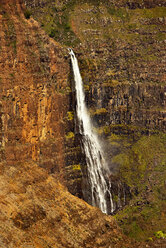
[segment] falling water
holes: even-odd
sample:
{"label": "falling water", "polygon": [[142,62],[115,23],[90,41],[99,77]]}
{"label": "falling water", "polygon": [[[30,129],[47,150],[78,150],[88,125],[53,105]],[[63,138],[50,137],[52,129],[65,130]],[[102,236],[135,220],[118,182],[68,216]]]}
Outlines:
{"label": "falling water", "polygon": [[76,92],[77,108],[76,108],[78,120],[79,131],[82,136],[83,149],[85,153],[88,173],[88,179],[91,186],[91,195],[92,205],[100,208],[102,212],[107,214],[114,211],[114,209],[111,192],[110,191],[110,182],[107,184],[106,180],[107,176],[107,171],[108,173],[107,167],[99,141],[97,135],[93,131],[92,124],[85,103],[85,96],[84,92],[82,79],[80,73],[78,63],[74,53],[71,49],[69,49],[71,58],[74,75]]}

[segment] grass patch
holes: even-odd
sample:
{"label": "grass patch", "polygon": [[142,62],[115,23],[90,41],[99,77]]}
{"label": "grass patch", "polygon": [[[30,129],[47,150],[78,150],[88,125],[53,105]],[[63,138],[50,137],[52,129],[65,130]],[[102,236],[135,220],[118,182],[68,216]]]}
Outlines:
{"label": "grass patch", "polygon": [[[40,21],[41,22],[41,26],[43,27],[50,37],[67,46],[72,46],[73,48],[73,45],[78,43],[79,41],[72,30],[70,20],[70,15],[74,8],[76,2],[75,0],[71,0],[66,3],[64,3],[60,6],[56,5],[56,3],[55,2],[53,7],[50,3],[42,9],[42,13],[45,13],[43,14],[38,14],[38,16],[33,15],[33,17]],[[33,9],[31,9],[31,10],[33,14]]]}
{"label": "grass patch", "polygon": [[12,21],[7,13],[6,12],[5,17],[7,20],[7,29],[5,29],[5,37],[7,44],[7,46],[11,46],[13,48],[13,52],[15,56],[17,53],[17,45],[16,34],[14,25],[13,21]]}
{"label": "grass patch", "polygon": [[119,153],[113,157],[112,162],[119,164],[119,175],[124,182],[129,185],[133,197],[128,207],[127,206],[115,216],[119,224],[123,229],[125,234],[140,241],[143,240],[148,240],[150,236],[150,238],[155,239],[156,237],[154,234],[160,230],[164,233],[166,232],[165,224],[166,218],[165,214],[166,204],[165,182],[166,174],[165,162],[166,162],[165,148],[166,146],[166,134],[160,132],[157,136],[156,134],[149,136],[141,136],[136,142],[130,142],[130,147],[124,147],[123,140],[124,139],[120,140],[113,134],[112,139],[117,142],[122,142],[123,146],[123,150],[119,149]]}
{"label": "grass patch", "polygon": [[166,15],[166,7],[155,7],[157,8],[146,9],[142,9],[141,13],[143,13],[141,14],[147,18],[152,18],[165,17]]}
{"label": "grass patch", "polygon": [[111,7],[107,9],[108,13],[112,16],[114,16],[121,19],[121,20],[125,21],[129,21],[130,18],[128,10],[125,8],[116,8],[112,6],[113,7]]}
{"label": "grass patch", "polygon": [[[141,181],[148,175],[145,174],[152,169],[154,164],[154,161],[157,161],[159,166],[163,159],[164,154],[165,144],[166,141],[162,142],[162,135],[161,137],[157,135],[154,135],[150,136],[144,136],[139,140],[130,148],[123,152],[113,157],[112,162],[120,165],[120,173],[121,177],[125,180],[125,183],[131,187],[135,186],[140,187],[142,187]],[[162,158],[158,159],[158,155],[162,156],[160,157]]]}

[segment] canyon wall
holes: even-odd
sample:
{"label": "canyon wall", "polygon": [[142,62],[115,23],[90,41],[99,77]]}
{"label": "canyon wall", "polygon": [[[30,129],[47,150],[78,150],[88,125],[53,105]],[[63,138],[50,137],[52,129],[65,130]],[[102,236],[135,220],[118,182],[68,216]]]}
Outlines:
{"label": "canyon wall", "polygon": [[56,42],[48,38],[45,34],[39,27],[38,23],[32,19],[26,20],[23,13],[25,9],[21,1],[0,1],[0,82],[1,86],[0,95],[1,100],[0,105],[1,109],[0,114],[1,141],[0,182],[0,193],[1,197],[0,202],[1,209],[0,226],[0,247],[44,247],[95,247],[108,247],[115,244],[118,247],[122,247],[123,243],[128,243],[127,247],[133,247],[132,242],[123,235],[115,222],[112,218],[104,216],[100,211],[92,207],[68,193],[65,187],[58,182],[64,182],[64,176],[61,172],[65,164],[65,150],[64,145],[66,141],[65,132],[65,126],[67,129],[68,113],[67,115],[69,98],[64,94],[67,84],[69,68],[69,64],[65,61],[63,48]]}
{"label": "canyon wall", "polygon": [[99,209],[90,206],[85,202],[71,195],[61,183],[65,184],[65,170],[67,151],[66,145],[70,151],[70,145],[72,137],[70,130],[72,118],[71,108],[69,106],[72,101],[69,96],[70,91],[68,85],[69,64],[65,58],[66,50],[58,43],[48,37],[37,22],[32,19],[27,20],[24,16],[26,10],[22,2],[18,0],[0,1],[0,82],[1,86],[0,95],[0,143],[1,158],[0,165],[0,205],[1,209],[0,224],[0,248],[33,247],[39,248],[54,247],[58,248],[63,247],[108,247],[113,246],[119,248],[125,243],[128,248],[135,246],[139,247],[138,243],[127,238],[121,232],[113,218],[103,215]]}
{"label": "canyon wall", "polygon": [[[165,26],[166,22],[165,9],[165,1],[160,0],[148,1],[88,1],[84,0],[76,1],[43,1],[25,1],[32,15],[41,25],[48,35],[61,43],[65,47],[72,47],[77,55],[86,94],[86,101],[96,130],[101,140],[109,168],[112,173],[111,177],[114,202],[119,209],[123,209],[116,214],[117,221],[124,229],[125,233],[132,237],[144,240],[152,236],[155,240],[154,233],[160,229],[164,231],[165,214],[164,193],[165,184],[164,180],[165,148],[166,109],[165,66]],[[73,93],[69,95],[70,99],[70,109],[68,113],[67,146],[66,167],[69,190],[74,194],[81,196],[81,192],[84,187],[84,180],[81,184],[82,177],[81,173],[85,174],[86,166],[84,156],[79,149],[80,139],[76,124],[74,86],[72,72],[70,67],[69,85]]]}
{"label": "canyon wall", "polygon": [[79,64],[81,71],[87,94],[87,104],[91,105],[95,108],[106,108],[102,106],[109,105],[110,121],[112,118],[112,124],[119,124],[124,123],[129,124],[140,125],[149,129],[154,129],[165,130],[165,69],[166,62],[165,45],[165,26],[166,22],[165,15],[165,1],[120,1],[103,3],[103,1],[63,1],[59,2],[51,1],[48,2],[44,1],[26,1],[26,6],[31,8],[31,14],[37,19],[48,34],[63,45],[73,47],[79,59]]}
{"label": "canyon wall", "polygon": [[[82,198],[83,183],[82,178],[82,173],[85,169],[85,160],[80,148],[80,139],[76,125],[74,87],[73,78],[67,47],[72,46],[78,58],[86,93],[86,100],[97,132],[101,139],[108,163],[109,168],[114,172],[111,176],[114,200],[119,208],[124,210],[115,215],[119,223],[123,228],[126,234],[139,240],[145,240],[152,236],[156,239],[154,233],[160,230],[165,231],[165,151],[165,78],[165,1],[120,1],[104,3],[103,1],[35,1],[25,0],[27,10],[21,0],[4,1],[0,0],[0,7],[0,65],[1,101],[0,105],[1,149],[1,189],[2,223],[6,223],[2,230],[3,237],[1,243],[1,247],[24,247],[28,245],[39,247],[94,247],[94,242],[97,247],[122,247],[124,243],[129,248],[138,246],[122,235],[111,217],[106,217],[97,210],[89,206],[81,200],[70,195],[59,182],[67,186],[70,192]],[[122,194],[124,187],[126,192],[124,204],[118,205],[118,186]],[[163,245],[164,240],[157,240],[155,245]],[[121,203],[124,199],[124,194],[121,195]],[[11,230],[15,230],[11,237]]]}
{"label": "canyon wall", "polygon": [[166,117],[165,108],[166,102],[165,85],[161,86],[149,84],[128,84],[130,83],[122,84],[115,84],[114,87],[111,83],[106,84],[102,84],[100,87],[94,86],[87,97],[91,114],[94,120],[97,124],[97,126],[109,126],[113,131],[117,127],[124,129],[124,126],[128,125],[129,128],[132,125],[145,132],[149,130],[158,130],[165,131],[166,127]]}
{"label": "canyon wall", "polygon": [[[24,16],[24,12],[25,8],[16,1],[15,3],[8,3],[1,5],[1,32],[0,36],[1,44],[1,59],[0,63],[1,69],[0,77],[1,85],[1,90],[0,94],[1,100],[1,150],[2,162],[11,165],[31,160],[36,161],[40,167],[44,167],[50,172],[56,171],[60,172],[65,163],[65,150],[64,146],[65,138],[65,130],[69,98],[63,93],[66,88],[68,79],[69,65],[64,58],[64,49],[56,42],[48,38],[40,28],[38,23],[32,19],[28,21]],[[10,14],[15,10],[15,15]]]}

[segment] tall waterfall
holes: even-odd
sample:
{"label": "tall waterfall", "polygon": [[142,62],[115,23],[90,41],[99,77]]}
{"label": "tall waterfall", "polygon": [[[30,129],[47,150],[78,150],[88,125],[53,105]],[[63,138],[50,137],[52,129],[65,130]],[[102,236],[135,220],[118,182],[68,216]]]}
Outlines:
{"label": "tall waterfall", "polygon": [[114,211],[112,196],[110,190],[110,184],[108,179],[106,182],[107,175],[107,171],[108,173],[106,162],[103,155],[102,149],[99,142],[97,135],[93,131],[91,120],[87,109],[85,103],[85,96],[84,92],[82,79],[80,73],[78,63],[74,53],[71,49],[69,49],[71,58],[74,75],[76,92],[77,107],[76,108],[78,121],[79,131],[82,136],[82,140],[84,152],[86,157],[87,168],[88,174],[88,180],[91,187],[91,197],[92,205],[100,208],[102,212],[107,214]]}

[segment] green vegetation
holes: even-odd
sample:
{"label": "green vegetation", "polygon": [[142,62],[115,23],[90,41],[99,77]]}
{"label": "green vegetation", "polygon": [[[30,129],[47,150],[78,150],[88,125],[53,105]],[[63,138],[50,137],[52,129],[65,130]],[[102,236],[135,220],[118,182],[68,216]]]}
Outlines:
{"label": "green vegetation", "polygon": [[57,32],[55,28],[52,27],[50,31],[49,36],[52,38],[56,37],[56,32]]}
{"label": "green vegetation", "polygon": [[120,226],[122,227],[125,234],[139,241],[148,240],[150,236],[154,240],[156,236],[161,237],[164,235],[160,233],[157,236],[158,230],[157,232],[155,231],[159,228],[163,228],[163,230],[166,230],[165,228],[165,224],[164,224],[166,220],[165,216],[161,217],[161,214],[164,214],[164,209],[166,206],[165,204],[164,206],[161,202],[157,202],[157,198],[156,201],[149,204],[150,205],[142,204],[142,206],[129,206],[124,209],[115,216]]}
{"label": "green vegetation", "polygon": [[10,73],[10,75],[13,79],[14,77],[14,73]]}
{"label": "green vegetation", "polygon": [[[104,81],[103,80],[102,86],[105,87],[116,87],[122,84],[121,83],[121,82],[116,81],[118,80],[110,79],[111,78],[108,79]],[[114,75],[111,75],[112,78]]]}
{"label": "green vegetation", "polygon": [[102,62],[97,59],[93,59],[86,57],[84,58],[80,58],[79,61],[79,66],[81,73],[82,78],[84,83],[84,88],[89,91],[90,87],[91,86],[93,81],[96,76],[94,73],[100,64]]}
{"label": "green vegetation", "polygon": [[30,9],[26,9],[24,13],[24,15],[26,19],[30,19],[31,15],[32,15],[32,13]]}
{"label": "green vegetation", "polygon": [[16,48],[17,44],[16,35],[14,24],[13,21],[12,21],[7,13],[5,13],[4,16],[7,20],[7,29],[5,29],[5,36],[7,43],[7,45],[12,47],[13,49],[13,54],[16,55],[17,53],[17,46]]}
{"label": "green vegetation", "polygon": [[72,92],[71,88],[68,86],[65,88],[66,93],[68,94]]}
{"label": "green vegetation", "polygon": [[97,110],[93,113],[90,114],[96,115],[100,115],[108,113],[108,112],[105,108],[101,108],[99,109],[95,109]]}
{"label": "green vegetation", "polygon": [[[162,138],[157,135],[154,135],[150,136],[142,136],[132,147],[117,155],[113,158],[112,162],[120,165],[120,173],[122,177],[125,181],[127,185],[132,186],[137,186],[141,187],[142,186],[141,181],[143,179],[147,176],[148,171],[152,169],[154,160],[157,159],[159,154],[163,156],[164,156],[165,144],[165,142],[162,142]],[[162,162],[163,158],[162,156],[161,161],[159,159],[160,165]]]}
{"label": "green vegetation", "polygon": [[90,86],[88,85],[84,85],[84,90],[89,92],[90,88]]}
{"label": "green vegetation", "polygon": [[81,168],[80,164],[75,164],[77,165],[72,165],[72,169],[75,171],[80,171],[81,169]]}
{"label": "green vegetation", "polygon": [[74,112],[72,111],[68,111],[67,114],[67,119],[68,121],[72,121],[74,118]]}
{"label": "green vegetation", "polygon": [[159,239],[162,238],[166,239],[166,234],[164,233],[162,232],[164,231],[158,231],[155,233],[155,237]]}
{"label": "green vegetation", "polygon": [[110,127],[108,126],[101,126],[103,127],[95,128],[94,131],[99,135],[108,135],[110,132]]}
{"label": "green vegetation", "polygon": [[75,136],[73,132],[68,132],[65,136],[66,140],[68,141],[72,139],[73,140]]}
{"label": "green vegetation", "polygon": [[142,136],[135,141],[130,140],[124,144],[125,136],[119,138],[115,135],[112,135],[112,139],[116,142],[121,145],[119,149],[119,153],[112,158],[112,163],[119,165],[119,176],[130,188],[132,195],[132,199],[128,207],[127,206],[115,216],[119,224],[123,229],[125,234],[138,240],[148,240],[150,236],[153,240],[158,233],[158,236],[162,236],[162,232],[157,231],[161,229],[164,234],[166,231],[165,223],[166,219],[165,213],[166,203],[165,183],[166,173],[165,166],[166,158],[165,154],[166,140],[166,134],[160,133],[158,135]]}
{"label": "green vegetation", "polygon": [[166,8],[164,7],[157,7],[153,8],[147,9],[142,9],[142,11],[138,11],[145,16],[147,18],[152,18],[165,17],[166,15],[166,11],[165,13]]}
{"label": "green vegetation", "polygon": [[[42,10],[43,13],[45,13],[44,15],[40,14],[38,16],[40,20],[42,26],[51,38],[53,38],[62,44],[68,46],[73,46],[73,45],[78,43],[80,41],[79,40],[75,35],[71,27],[70,15],[72,12],[75,5],[76,0],[71,0],[66,3],[59,5],[55,2],[56,3],[48,3]],[[32,15],[33,13],[33,9],[30,9],[30,15],[32,11]],[[27,13],[27,17],[29,17],[29,10]]]}
{"label": "green vegetation", "polygon": [[129,13],[129,11],[125,8],[119,8],[111,7],[109,8],[108,9],[108,13],[113,16],[120,18],[125,21],[129,21],[129,16],[130,18]]}
{"label": "green vegetation", "polygon": [[[108,13],[112,16],[114,16],[120,18],[125,21],[130,21],[130,18],[133,18],[133,15],[138,16],[142,16],[148,18],[154,18],[161,17],[165,17],[165,7],[158,7],[146,9],[137,9],[131,10],[124,8],[117,8],[113,6],[109,8],[108,9]],[[133,25],[135,25],[134,23]]]}

